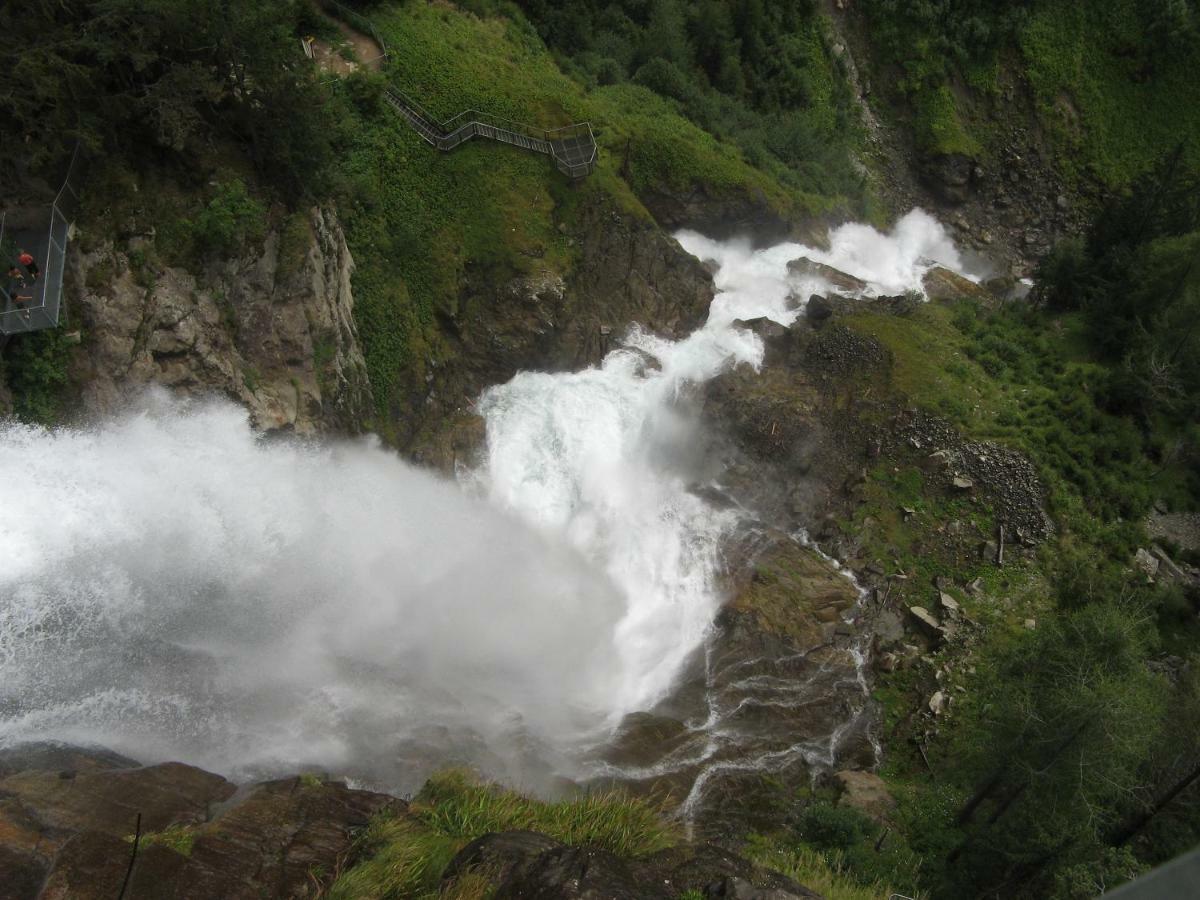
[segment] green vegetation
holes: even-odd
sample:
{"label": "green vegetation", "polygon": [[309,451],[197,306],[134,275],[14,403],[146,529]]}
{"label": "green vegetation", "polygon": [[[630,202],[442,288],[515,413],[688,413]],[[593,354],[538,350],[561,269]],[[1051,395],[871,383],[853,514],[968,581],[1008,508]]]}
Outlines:
{"label": "green vegetation", "polygon": [[[1128,563],[1146,539],[1140,522],[1154,502],[1185,510],[1200,507],[1199,448],[1195,427],[1196,230],[1200,220],[1194,183],[1177,154],[1108,205],[1084,240],[1061,247],[1041,267],[1035,302],[986,312],[969,303],[927,304],[909,316],[855,315],[848,324],[882,342],[892,352],[894,384],[904,395],[950,419],[970,437],[1003,442],[1024,451],[1039,469],[1058,530],[1033,558],[1011,560],[999,569],[939,537],[948,522],[968,522],[972,533],[994,534],[995,512],[984,498],[939,494],[917,469],[877,465],[862,487],[862,503],[845,527],[862,537],[866,553],[892,561],[910,579],[896,586],[904,603],[927,603],[929,585],[942,574],[960,586],[978,577],[982,590],[956,599],[980,629],[974,642],[882,677],[877,691],[890,733],[888,774],[899,801],[896,840],[923,861],[915,885],[935,897],[990,895],[1090,898],[1185,849],[1200,836],[1194,789],[1200,770],[1194,739],[1183,735],[1200,717],[1196,653],[1200,597],[1150,584]],[[796,839],[811,851],[861,842],[852,825],[836,818],[800,826]],[[931,732],[911,715],[935,689],[950,689],[949,677],[962,687],[952,715]],[[903,870],[879,873],[880,859],[844,861],[857,874],[905,885]],[[1172,654],[1190,663],[1163,664]]]}
{"label": "green vegetation", "polygon": [[[796,840],[788,835],[761,836],[754,835],[745,849],[747,857],[763,867],[780,872],[829,900],[880,900],[893,894],[896,889],[886,881],[872,879],[863,868],[849,864],[843,851],[835,848],[819,849]],[[873,852],[869,842],[861,842],[850,845],[865,855]],[[877,827],[868,822],[862,825],[860,837]]]}
{"label": "green vegetation", "polygon": [[[450,771],[432,777],[412,802],[406,815],[375,817],[360,839],[360,862],[341,877],[329,892],[333,900],[373,897],[420,898],[444,897],[440,875],[455,854],[473,839],[488,833],[518,829],[535,830],[572,846],[593,845],[626,857],[642,857],[678,843],[681,836],[661,818],[660,811],[646,802],[613,793],[593,793],[558,802],[537,801],[493,785],[480,783],[462,771]],[[487,886],[477,877],[451,886],[452,897],[487,896],[476,892]]]}
{"label": "green vegetation", "polygon": [[981,145],[964,127],[960,119],[953,94],[946,84],[920,92],[915,99],[914,137],[920,147],[928,152],[936,154],[960,154],[974,158],[982,153]]}
{"label": "green vegetation", "polygon": [[211,198],[201,207],[193,218],[181,220],[177,226],[177,238],[183,245],[177,250],[186,258],[200,258],[234,254],[246,244],[260,243],[266,233],[267,211],[263,203],[252,197],[241,179],[235,178],[225,183],[218,183]]}
{"label": "green vegetation", "polygon": [[73,340],[61,327],[25,335],[15,341],[0,360],[0,372],[13,394],[14,410],[22,421],[46,425],[57,424],[63,411],[69,380],[70,353]]}
{"label": "green vegetation", "polygon": [[[913,110],[917,145],[929,154],[960,153],[976,158],[989,155],[992,125],[981,119],[981,108],[999,92],[1002,73],[1011,84],[1027,79],[1034,89],[1039,123],[1050,133],[1056,147],[1055,164],[1070,178],[1095,180],[1109,187],[1125,185],[1154,164],[1164,149],[1182,141],[1192,164],[1200,162],[1200,82],[1195,78],[1193,62],[1200,47],[1200,10],[1194,0],[1022,0],[1000,4],[981,0],[865,0],[863,33],[871,43],[875,81],[883,86],[894,107]],[[1013,108],[1006,106],[1004,117],[1010,119]]]}
{"label": "green vegetation", "polygon": [[1132,552],[1140,535],[1138,520],[1158,498],[1184,509],[1200,502],[1200,484],[1192,474],[1200,447],[1175,428],[1145,431],[1133,420],[1106,408],[1109,367],[1086,353],[1085,324],[1077,314],[1053,314],[1021,305],[985,315],[967,303],[960,305],[926,305],[911,317],[853,316],[852,326],[881,340],[896,357],[896,385],[907,395],[951,420],[973,438],[1001,441],[1025,451],[1034,460],[1048,489],[1051,514],[1069,532],[1119,557]]}
{"label": "green vegetation", "polygon": [[132,169],[165,159],[187,165],[217,136],[243,148],[263,178],[296,196],[319,195],[331,155],[333,128],[314,70],[296,55],[296,38],[312,14],[310,5],[292,0],[260,0],[232,5],[214,0],[73,0],[68,3],[7,5],[0,12],[0,28],[22,39],[5,51],[6,86],[0,105],[9,136],[0,153],[0,170],[8,174],[51,168],[69,154],[76,139],[88,150],[123,156]]}
{"label": "green vegetation", "polygon": [[1083,242],[1065,241],[1044,261],[1039,272],[1043,300],[1053,309],[1079,310],[1086,322],[1088,339],[1112,369],[1103,388],[1103,404],[1112,411],[1136,418],[1148,430],[1158,418],[1187,430],[1200,414],[1200,274],[1200,166],[1187,169],[1182,146],[1124,194],[1114,197],[1099,216]]}
{"label": "green vegetation", "polygon": [[[138,842],[141,847],[156,846],[162,846],[184,856],[191,856],[195,838],[195,827],[187,825],[173,825],[161,831],[145,833],[140,836]],[[125,840],[131,843],[136,839],[133,835],[127,835]]]}
{"label": "green vegetation", "polygon": [[863,183],[850,164],[859,139],[857,113],[816,3],[770,1],[681,3],[676,0],[553,3],[542,0],[520,2],[549,46],[559,54],[567,72],[589,87],[631,83],[648,87],[709,133],[738,147],[749,161],[803,195],[846,198],[862,211]]}
{"label": "green vegetation", "polygon": [[625,82],[588,89],[561,70],[525,17],[515,7],[477,8],[477,16],[444,4],[374,7],[371,18],[389,46],[407,48],[389,57],[384,77],[427,106],[434,117],[444,119],[472,107],[518,121],[554,126],[589,119],[597,131],[601,154],[598,172],[579,184],[568,183],[543,158],[481,143],[468,143],[451,154],[436,154],[399,118],[379,104],[380,77],[360,74],[334,86],[351,142],[337,179],[347,199],[341,206],[358,263],[355,284],[358,323],[380,416],[375,426],[383,432],[405,408],[404,385],[423,373],[428,360],[446,360],[454,351],[442,330],[456,321],[463,284],[470,277],[493,283],[536,270],[568,271],[577,250],[559,226],[569,226],[586,206],[603,201],[636,217],[649,217],[637,198],[657,190],[688,192],[698,184],[715,196],[752,196],[786,214],[826,209],[833,200],[794,189],[751,164],[737,146],[722,142],[682,115],[677,103],[637,84]]}
{"label": "green vegetation", "polygon": [[1182,142],[1193,166],[1200,165],[1200,81],[1195,74],[1195,58],[1200,49],[1200,9],[1193,0],[1098,0],[1082,3],[1069,0],[1045,0],[1034,5],[1033,15],[1020,35],[1020,47],[1040,105],[1042,120],[1049,125],[1061,151],[1057,159],[1067,172],[1091,175],[1109,186],[1125,185],[1154,164],[1164,150]]}

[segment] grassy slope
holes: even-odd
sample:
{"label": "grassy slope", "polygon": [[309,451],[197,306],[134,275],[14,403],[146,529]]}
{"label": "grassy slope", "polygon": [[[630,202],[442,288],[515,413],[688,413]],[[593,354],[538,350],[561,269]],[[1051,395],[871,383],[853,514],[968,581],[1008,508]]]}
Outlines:
{"label": "grassy slope", "polygon": [[1157,467],[1146,458],[1147,444],[1130,420],[1106,414],[1094,402],[1107,370],[1087,357],[1081,333],[1082,323],[1074,316],[1047,317],[1018,310],[980,315],[969,306],[926,305],[910,318],[861,315],[850,320],[853,327],[879,338],[896,355],[896,387],[913,399],[954,422],[973,438],[1003,441],[1028,453],[1040,469],[1050,491],[1051,512],[1067,528],[1108,544],[1111,549],[1126,549],[1138,536],[1135,519],[1147,510],[1152,497],[1178,493],[1185,503],[1190,489],[1182,474],[1169,468],[1154,477]]}
{"label": "grassy slope", "polygon": [[344,170],[358,200],[346,215],[350,241],[358,263],[355,286],[360,331],[381,418],[374,425],[385,433],[403,372],[422,374],[427,360],[445,358],[435,323],[435,313],[454,314],[460,284],[468,266],[483,268],[495,281],[536,268],[565,272],[573,260],[572,247],[556,226],[571,222],[575,209],[590,195],[600,194],[634,215],[647,216],[635,193],[650,186],[704,184],[716,192],[756,192],[784,211],[804,201],[746,162],[734,148],[722,144],[681,117],[670,103],[641,88],[625,85],[588,92],[560,71],[532,28],[522,18],[482,18],[442,3],[383,6],[373,16],[392,52],[386,68],[387,77],[436,116],[447,118],[469,108],[548,127],[589,119],[598,130],[601,151],[598,173],[574,184],[552,169],[547,159],[485,141],[470,142],[449,155],[434,152],[389,109],[348,105],[356,138]]}
{"label": "grassy slope", "polygon": [[[945,494],[931,488],[919,468],[880,464],[870,471],[861,489],[861,501],[843,529],[860,537],[867,553],[909,576],[889,589],[900,604],[930,604],[929,585],[941,574],[957,585],[949,591],[972,621],[983,627],[970,659],[989,659],[1024,633],[1027,619],[1043,623],[1060,614],[1055,586],[1071,578],[1112,579],[1144,539],[1140,520],[1153,498],[1164,497],[1183,509],[1200,503],[1200,484],[1191,472],[1151,462],[1148,453],[1164,434],[1143,435],[1127,420],[1102,412],[1094,403],[1107,371],[1088,357],[1078,318],[1013,309],[981,314],[968,305],[929,303],[909,317],[862,314],[848,318],[847,325],[884,343],[894,356],[893,385],[908,400],[948,418],[970,437],[998,441],[1021,449],[1035,462],[1047,488],[1050,510],[1060,531],[1043,545],[1034,559],[1011,557],[1002,568],[981,561],[975,552],[964,556],[940,550],[942,530],[953,520],[971,522],[981,534],[995,534],[996,517],[987,500]],[[959,839],[950,823],[965,798],[936,774],[953,770],[957,717],[941,719],[938,739],[928,743],[929,764],[915,749],[922,723],[913,717],[935,686],[953,693],[955,685],[967,685],[966,704],[977,690],[975,670],[934,673],[954,657],[953,653],[878,676],[873,693],[882,708],[888,753],[883,773],[900,802],[895,840],[922,856],[938,860]],[[1195,645],[1195,624],[1178,628],[1176,653]],[[983,587],[977,594],[960,588],[978,577]]]}
{"label": "grassy slope", "polygon": [[1080,3],[1075,0],[1043,0],[1020,36],[1020,45],[1039,104],[1039,112],[1061,150],[1060,161],[1072,175],[1090,175],[1111,186],[1126,184],[1181,141],[1187,146],[1192,163],[1200,166],[1200,78],[1196,76],[1195,59],[1186,53],[1153,50],[1146,54],[1155,66],[1151,72],[1128,48],[1139,45],[1145,12],[1136,0],[1106,0],[1102,3]]}
{"label": "grassy slope", "polygon": [[[1017,27],[1012,45],[991,56],[972,45],[960,47],[962,58],[955,62],[934,44],[926,30],[915,30],[904,5],[874,4],[866,23],[867,39],[877,30],[886,37],[871,42],[877,79],[904,114],[898,114],[900,128],[911,128],[917,147],[929,154],[959,153],[978,158],[993,156],[998,142],[1004,140],[1017,107],[1008,104],[1000,122],[982,115],[1002,81],[1030,82],[1035,96],[1035,124],[1048,135],[1057,161],[1067,178],[1094,180],[1109,188],[1124,186],[1182,141],[1193,163],[1200,164],[1200,80],[1195,75],[1195,60],[1184,50],[1159,47],[1145,34],[1146,12],[1136,0],[1034,0],[1028,18]],[[1006,10],[999,4],[985,22],[995,30]]]}
{"label": "grassy slope", "polygon": [[[383,897],[429,900],[439,897],[460,900],[491,897],[493,890],[487,871],[467,873],[447,883],[440,878],[446,866],[465,845],[481,835],[512,830],[533,830],[568,845],[600,847],[626,859],[640,859],[682,843],[680,827],[663,819],[659,810],[648,802],[614,793],[590,793],[555,802],[538,801],[478,780],[465,772],[452,770],[433,776],[402,815],[382,814],[376,817],[357,839],[357,862],[340,876],[327,895],[333,900],[360,900]],[[880,884],[864,887],[816,853],[776,848],[756,842],[749,851],[751,859],[784,872],[819,890],[831,900],[869,900],[889,894]]]}

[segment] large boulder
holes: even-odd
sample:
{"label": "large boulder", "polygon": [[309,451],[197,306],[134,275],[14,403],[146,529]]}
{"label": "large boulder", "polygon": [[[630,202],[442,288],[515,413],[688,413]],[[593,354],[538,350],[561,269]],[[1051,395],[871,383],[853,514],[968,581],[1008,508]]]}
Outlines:
{"label": "large boulder", "polygon": [[812,294],[809,299],[804,310],[806,318],[819,326],[834,315],[834,307],[826,297],[818,294]]}
{"label": "large boulder", "polygon": [[944,301],[960,299],[969,299],[989,307],[995,305],[997,299],[991,292],[969,279],[942,266],[934,266],[927,271],[922,280],[922,286],[928,299],[932,301]]}
{"label": "large boulder", "polygon": [[887,817],[896,806],[896,800],[891,794],[882,778],[873,772],[854,770],[843,770],[836,773],[834,778],[841,791],[838,803],[858,810],[880,822]]}
{"label": "large boulder", "polygon": [[974,161],[964,154],[951,153],[949,154],[932,154],[923,159],[919,167],[919,174],[924,184],[941,202],[951,205],[958,205],[966,202],[971,196]]}
{"label": "large boulder", "polygon": [[790,261],[787,265],[789,275],[796,278],[817,278],[829,283],[837,292],[852,294],[858,294],[866,290],[867,282],[826,264],[821,263],[806,257],[800,257]]}
{"label": "large boulder", "polygon": [[467,844],[451,861],[441,875],[444,884],[473,870],[485,870],[496,883],[503,883],[519,869],[531,866],[534,861],[544,853],[561,848],[562,843],[541,833],[525,830],[515,830],[503,832],[485,834]]}
{"label": "large boulder", "polygon": [[541,854],[531,861],[517,866],[511,875],[501,883],[494,896],[495,900],[668,900],[672,895],[657,883],[636,877],[624,861],[605,850],[591,847],[560,847]]}

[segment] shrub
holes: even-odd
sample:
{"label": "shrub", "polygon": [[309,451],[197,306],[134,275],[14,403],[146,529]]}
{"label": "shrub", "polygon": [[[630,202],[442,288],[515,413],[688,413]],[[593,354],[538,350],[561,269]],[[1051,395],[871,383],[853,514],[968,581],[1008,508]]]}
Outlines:
{"label": "shrub", "polygon": [[196,250],[202,254],[231,254],[244,244],[261,241],[266,232],[266,207],[250,195],[242,179],[236,178],[218,185],[215,195],[190,222],[190,232]]}
{"label": "shrub", "polygon": [[821,850],[833,850],[846,851],[866,837],[874,829],[871,820],[860,811],[850,807],[838,806],[827,803],[813,803],[805,808],[796,827],[797,836],[807,844]]}

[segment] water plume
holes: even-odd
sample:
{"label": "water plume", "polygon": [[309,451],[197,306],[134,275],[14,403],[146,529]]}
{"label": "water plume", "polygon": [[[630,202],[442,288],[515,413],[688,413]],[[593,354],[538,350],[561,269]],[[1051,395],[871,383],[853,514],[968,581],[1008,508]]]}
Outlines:
{"label": "water plume", "polygon": [[224,402],[184,404],[155,395],[143,408],[93,429],[49,431],[9,424],[0,429],[0,533],[0,743],[39,737],[98,742],[141,759],[179,758],[226,773],[253,772],[315,764],[395,786],[410,786],[426,752],[521,776],[520,754],[540,755],[596,731],[619,704],[616,638],[627,604],[616,586],[567,545],[366,443],[303,444],[266,439],[252,431],[243,412]]}

